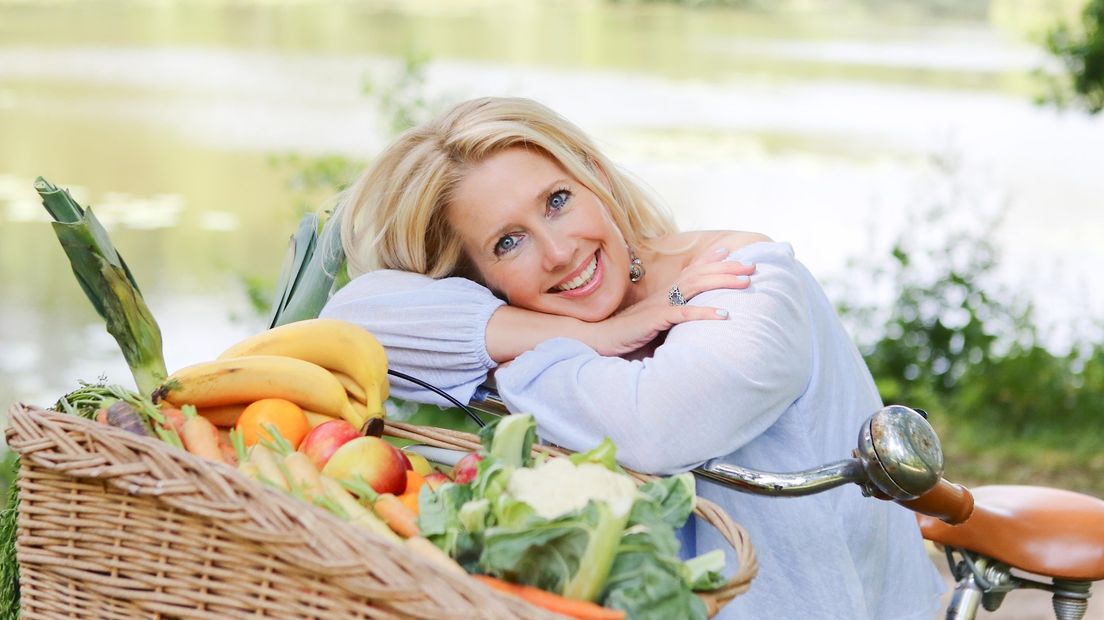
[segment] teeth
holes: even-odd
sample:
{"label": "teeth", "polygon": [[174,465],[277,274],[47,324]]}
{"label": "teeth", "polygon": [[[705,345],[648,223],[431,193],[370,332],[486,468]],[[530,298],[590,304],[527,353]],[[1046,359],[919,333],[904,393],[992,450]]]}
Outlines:
{"label": "teeth", "polygon": [[575,278],[564,284],[557,286],[557,290],[566,291],[578,288],[589,282],[596,270],[597,266],[597,258],[595,255],[586,269]]}

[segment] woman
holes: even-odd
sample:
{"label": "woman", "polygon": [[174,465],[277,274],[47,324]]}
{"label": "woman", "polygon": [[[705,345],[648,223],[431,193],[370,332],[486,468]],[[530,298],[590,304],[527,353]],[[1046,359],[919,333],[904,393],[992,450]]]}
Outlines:
{"label": "woman", "polygon": [[[436,120],[400,136],[350,190],[343,222],[343,241],[355,279],[330,300],[322,315],[358,322],[380,337],[394,368],[431,381],[466,402],[491,371],[510,410],[533,413],[543,439],[577,451],[591,448],[607,435],[615,441],[622,464],[644,472],[671,473],[714,460],[767,470],[794,472],[849,455],[859,424],[881,404],[870,374],[814,278],[794,258],[790,247],[750,232],[677,232],[670,218],[632,181],[604,158],[580,130],[536,102],[518,99],[480,99],[460,104]],[[901,507],[863,498],[855,486],[795,500],[754,497],[700,479],[698,494],[719,504],[750,532],[762,567],[750,591],[724,608],[722,617],[848,618],[932,618],[941,584],[924,551],[913,515]],[[726,546],[716,531],[690,523],[681,534],[686,556]],[[436,395],[396,382],[392,392],[403,399],[442,403]]]}

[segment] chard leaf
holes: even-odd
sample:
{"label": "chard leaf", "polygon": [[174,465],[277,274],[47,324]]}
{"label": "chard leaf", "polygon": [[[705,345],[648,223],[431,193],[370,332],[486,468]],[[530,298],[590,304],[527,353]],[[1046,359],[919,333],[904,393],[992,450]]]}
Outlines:
{"label": "chard leaf", "polygon": [[569,458],[573,464],[579,465],[586,463],[592,463],[602,465],[612,471],[623,474],[624,470],[616,463],[616,447],[612,440],[606,437],[600,444],[588,452],[572,454]]}
{"label": "chard leaf", "polygon": [[606,504],[591,501],[582,510],[551,520],[532,518],[519,527],[496,526],[486,531],[480,565],[488,573],[502,577],[509,581],[530,585],[571,598],[582,600],[594,600],[601,592],[618,547],[626,518],[617,518]]}
{"label": "chard leaf", "polygon": [[492,456],[487,456],[478,464],[476,477],[470,483],[473,498],[487,499],[492,507],[497,507],[500,498],[506,489],[510,476],[516,468],[499,459]]}
{"label": "chard leaf", "polygon": [[[645,620],[675,618],[706,619],[705,605],[692,592],[689,579],[692,571],[678,558],[679,544],[672,522],[681,526],[689,515],[693,494],[687,495],[687,483],[675,477],[650,482],[642,486],[643,495],[634,504],[604,591],[600,599],[604,606],[625,610],[629,618]],[[711,568],[708,558],[701,568]]]}
{"label": "chard leaf", "polygon": [[463,528],[470,533],[477,534],[482,532],[486,527],[489,514],[490,503],[487,499],[470,500],[462,505],[458,514],[458,518]]}
{"label": "chard leaf", "polygon": [[481,541],[479,536],[468,531],[462,526],[460,511],[464,504],[471,500],[471,488],[467,485],[448,483],[441,487],[434,493],[419,494],[419,516],[417,521],[420,533],[449,555],[467,568],[471,568],[478,559]]}
{"label": "chard leaf", "polygon": [[610,577],[617,574],[617,581],[610,583],[611,587],[601,603],[605,607],[624,610],[627,616],[636,620],[666,620],[673,618],[692,620],[707,620],[707,611],[703,602],[687,588],[678,573],[662,563],[654,561],[654,554],[619,554]]}
{"label": "chard leaf", "polygon": [[723,572],[725,565],[725,558],[723,550],[717,549],[690,559],[684,563],[686,570],[686,578],[692,590],[711,590],[721,587],[726,582]]}
{"label": "chard leaf", "polygon": [[641,486],[640,491],[655,503],[657,512],[660,518],[673,528],[683,527],[694,508],[695,496],[696,489],[693,474],[686,472],[675,476],[655,479]]}
{"label": "chard leaf", "polygon": [[525,414],[515,414],[502,417],[481,429],[479,434],[486,452],[492,457],[501,460],[514,467],[528,467],[532,462],[531,449],[536,437],[536,425],[531,415]]}

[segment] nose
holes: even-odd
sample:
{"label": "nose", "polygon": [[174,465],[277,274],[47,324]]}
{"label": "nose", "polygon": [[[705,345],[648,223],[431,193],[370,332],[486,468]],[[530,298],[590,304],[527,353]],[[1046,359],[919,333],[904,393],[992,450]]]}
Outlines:
{"label": "nose", "polygon": [[561,268],[566,265],[571,265],[575,252],[575,244],[569,236],[555,232],[551,232],[546,235],[543,244],[545,248],[544,257],[544,268],[549,271],[554,271]]}

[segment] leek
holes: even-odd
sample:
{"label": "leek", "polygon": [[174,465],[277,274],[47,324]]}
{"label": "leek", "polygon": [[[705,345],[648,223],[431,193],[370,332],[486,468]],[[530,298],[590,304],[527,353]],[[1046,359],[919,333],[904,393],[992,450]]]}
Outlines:
{"label": "leek", "polygon": [[130,270],[113,245],[105,230],[90,209],[82,209],[68,193],[40,177],[35,181],[35,188],[42,198],[44,206],[53,218],[53,229],[69,259],[75,276],[85,294],[106,323],[107,330],[116,340],[132,373],[140,394],[150,394],[167,376],[162,347],[161,332],[148,307]]}
{"label": "leek", "polygon": [[335,210],[318,231],[319,216],[307,213],[301,220],[297,232],[292,236],[281,274],[270,319],[270,328],[301,320],[316,318],[333,293],[347,281],[345,274],[345,256],[341,242],[339,208]]}

